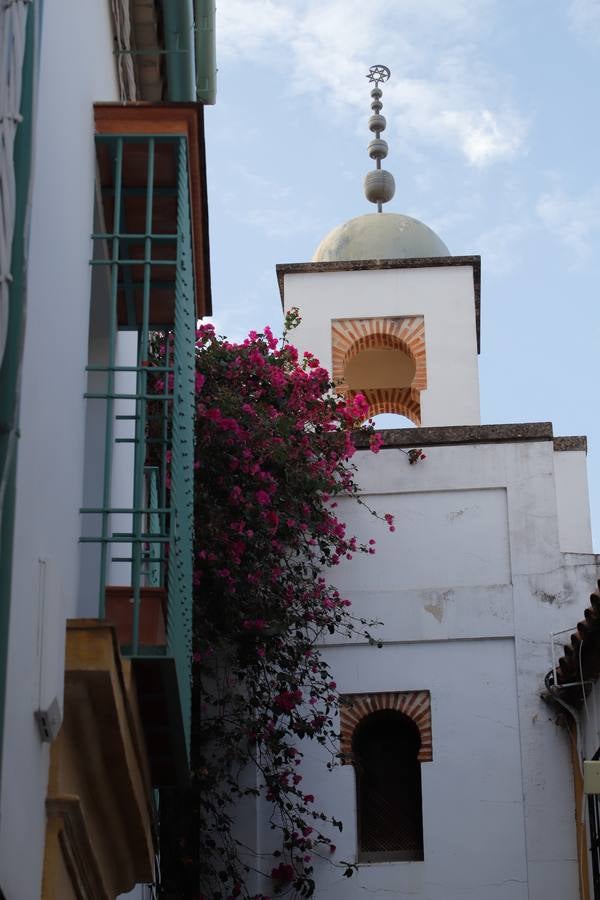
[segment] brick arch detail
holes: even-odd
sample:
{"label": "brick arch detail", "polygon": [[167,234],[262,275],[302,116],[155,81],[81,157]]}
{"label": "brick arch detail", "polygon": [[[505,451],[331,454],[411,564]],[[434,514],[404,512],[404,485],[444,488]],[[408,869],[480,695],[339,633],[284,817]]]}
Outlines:
{"label": "brick arch detail", "polygon": [[411,387],[406,388],[364,390],[363,393],[369,405],[369,415],[373,416],[382,413],[399,413],[404,415],[416,424],[420,424],[420,417],[421,413],[419,392]]}
{"label": "brick arch detail", "polygon": [[407,316],[332,320],[332,376],[339,392],[346,396],[354,394],[345,383],[344,374],[348,362],[360,353],[372,349],[395,349],[406,353],[415,363],[415,374],[411,386],[400,388],[377,388],[363,391],[369,405],[369,416],[385,413],[397,413],[405,415],[418,426],[421,422],[420,393],[427,385],[424,321],[423,316]]}
{"label": "brick arch detail", "polygon": [[433,761],[432,746],[431,707],[430,692],[426,690],[420,691],[353,694],[340,696],[340,755],[342,764],[349,764],[353,763],[352,740],[356,726],[368,715],[379,710],[395,710],[411,718],[420,731],[421,745],[417,758],[419,762]]}
{"label": "brick arch detail", "polygon": [[342,390],[348,390],[344,383],[344,372],[346,364],[359,353],[368,350],[389,348],[402,350],[415,361],[416,369],[411,388],[416,391],[424,390],[427,386],[424,316],[408,316],[404,317],[388,317],[332,320],[332,377]]}

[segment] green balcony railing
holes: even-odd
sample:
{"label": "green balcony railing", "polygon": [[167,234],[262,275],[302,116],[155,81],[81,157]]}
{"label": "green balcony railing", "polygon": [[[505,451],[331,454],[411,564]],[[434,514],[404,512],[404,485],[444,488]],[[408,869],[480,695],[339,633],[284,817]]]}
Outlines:
{"label": "green balcony railing", "polygon": [[[155,763],[155,784],[170,780],[172,770],[163,747],[181,726],[187,756],[189,749],[191,721],[191,687],[194,431],[195,327],[196,321],[187,139],[182,135],[96,135],[103,227],[92,235],[95,247],[91,264],[107,273],[101,298],[107,329],[103,361],[87,367],[102,388],[86,392],[87,401],[104,421],[104,460],[100,505],[85,507],[81,512],[99,525],[94,535],[87,529],[81,541],[99,546],[98,613],[115,624],[123,654],[133,660],[141,692],[140,702],[148,736],[161,732]],[[163,721],[156,722],[157,696],[163,694]]]}

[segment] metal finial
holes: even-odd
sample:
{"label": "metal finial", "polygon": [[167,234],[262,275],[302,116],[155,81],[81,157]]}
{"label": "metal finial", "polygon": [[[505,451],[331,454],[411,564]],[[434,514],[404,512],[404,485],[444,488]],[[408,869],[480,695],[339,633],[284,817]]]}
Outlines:
{"label": "metal finial", "polygon": [[370,67],[369,73],[366,76],[369,82],[374,82],[376,87],[378,87],[380,83],[383,83],[389,80],[391,73],[389,68],[384,65],[375,65]]}
{"label": "metal finial", "polygon": [[369,129],[375,134],[375,138],[368,145],[369,156],[376,161],[376,169],[368,173],[364,182],[364,191],[367,198],[370,202],[376,203],[378,212],[382,213],[382,204],[387,202],[393,198],[395,191],[395,182],[391,173],[381,168],[381,160],[387,156],[388,152],[387,142],[381,138],[381,132],[385,131],[386,123],[385,117],[381,115],[382,103],[382,91],[380,85],[388,81],[391,74],[390,69],[384,65],[373,65],[366,77],[374,86],[371,91],[373,115],[369,118]]}

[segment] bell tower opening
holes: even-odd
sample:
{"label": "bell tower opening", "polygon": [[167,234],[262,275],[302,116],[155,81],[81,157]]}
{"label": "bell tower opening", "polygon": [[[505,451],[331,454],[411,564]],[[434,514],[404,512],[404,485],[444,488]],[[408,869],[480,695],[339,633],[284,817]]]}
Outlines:
{"label": "bell tower opening", "polygon": [[421,423],[420,393],[426,386],[426,369],[424,323],[422,315],[414,317],[335,320],[332,324],[332,348],[333,378],[339,392],[343,395],[351,397],[361,392],[369,403],[369,417],[387,413],[403,415],[416,425]]}

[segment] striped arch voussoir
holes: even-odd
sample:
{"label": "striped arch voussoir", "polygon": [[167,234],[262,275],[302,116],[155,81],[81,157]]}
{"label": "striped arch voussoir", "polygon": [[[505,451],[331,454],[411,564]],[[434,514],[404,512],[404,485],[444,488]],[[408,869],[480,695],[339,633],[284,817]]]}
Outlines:
{"label": "striped arch voussoir", "polygon": [[383,413],[398,413],[404,415],[419,426],[421,419],[421,413],[419,392],[411,387],[406,388],[393,388],[365,390],[362,392],[369,405],[369,415],[373,416]]}
{"label": "striped arch voussoir", "polygon": [[359,722],[371,713],[381,710],[395,710],[411,718],[420,731],[421,745],[417,759],[421,762],[432,761],[432,741],[430,692],[426,690],[420,691],[340,695],[340,756],[343,765],[353,763],[352,742],[354,731]]}
{"label": "striped arch voussoir", "polygon": [[349,393],[345,380],[345,369],[350,360],[365,350],[396,349],[405,353],[415,361],[415,373],[412,383],[409,387],[393,389],[383,388],[363,391],[370,406],[369,415],[376,415],[383,412],[401,413],[420,425],[420,393],[427,385],[424,320],[423,315],[406,317],[343,319],[332,321],[332,377],[341,394]]}

